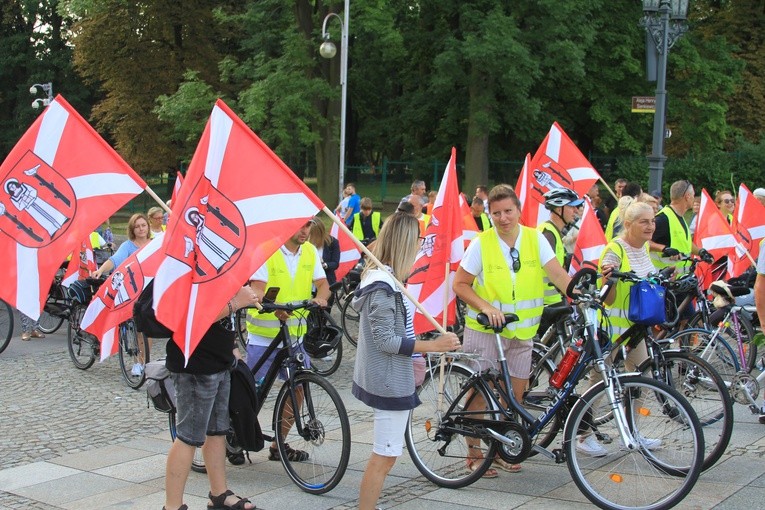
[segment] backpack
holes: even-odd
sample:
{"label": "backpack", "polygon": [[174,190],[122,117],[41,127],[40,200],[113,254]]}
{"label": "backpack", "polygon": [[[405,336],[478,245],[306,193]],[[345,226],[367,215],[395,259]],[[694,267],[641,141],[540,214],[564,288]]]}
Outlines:
{"label": "backpack", "polygon": [[258,402],[256,382],[252,373],[244,361],[238,359],[231,372],[231,380],[229,402],[229,410],[231,425],[236,437],[236,444],[246,451],[260,451],[265,446],[262,431],[257,416]]}
{"label": "backpack", "polygon": [[145,366],[147,402],[151,401],[156,410],[167,413],[174,413],[176,409],[175,388],[168,369],[166,368],[164,358],[147,363]]}
{"label": "backpack", "polygon": [[143,333],[150,338],[168,338],[172,337],[172,331],[158,321],[153,308],[153,288],[154,278],[144,288],[136,300],[133,307],[133,317],[137,331]]}

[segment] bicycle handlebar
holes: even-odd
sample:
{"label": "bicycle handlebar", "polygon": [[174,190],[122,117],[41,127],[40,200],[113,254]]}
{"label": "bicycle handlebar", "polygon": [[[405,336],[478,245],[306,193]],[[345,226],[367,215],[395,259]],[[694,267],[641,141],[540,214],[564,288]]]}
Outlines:
{"label": "bicycle handlebar", "polygon": [[318,310],[324,308],[320,305],[310,300],[302,300],[300,301],[296,301],[285,303],[273,303],[265,302],[261,303],[260,313],[273,313],[277,311],[284,311],[291,312],[302,309],[311,310]]}

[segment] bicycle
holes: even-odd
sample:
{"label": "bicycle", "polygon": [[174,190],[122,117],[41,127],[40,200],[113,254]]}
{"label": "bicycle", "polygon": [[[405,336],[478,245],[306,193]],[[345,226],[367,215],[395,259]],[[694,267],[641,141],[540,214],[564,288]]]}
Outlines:
{"label": "bicycle", "polygon": [[0,353],[2,353],[8,346],[12,337],[14,329],[14,320],[13,309],[9,304],[2,300],[0,300]]}
{"label": "bicycle", "polygon": [[129,387],[133,389],[139,389],[144,383],[146,378],[144,370],[141,370],[139,375],[133,374],[132,369],[134,365],[139,364],[143,366],[150,361],[150,351],[148,339],[144,334],[137,331],[132,318],[118,325],[119,347],[119,360],[122,376]]}
{"label": "bicycle", "polygon": [[58,304],[61,308],[54,311],[54,315],[68,321],[67,332],[67,346],[70,357],[75,367],[82,370],[89,369],[100,356],[100,343],[95,336],[81,329],[80,324],[88,304],[95,292],[105,280],[100,278],[88,278],[71,283],[64,301]]}
{"label": "bicycle", "polygon": [[62,325],[66,317],[66,311],[68,303],[68,298],[66,289],[62,284],[63,277],[65,272],[66,262],[57,271],[48,293],[47,299],[42,311],[38,320],[38,329],[46,334],[51,334],[56,332]]}
{"label": "bicycle", "polygon": [[[418,392],[423,404],[411,411],[406,434],[407,447],[418,470],[429,480],[442,487],[460,488],[478,480],[491,465],[496,454],[505,462],[518,463],[528,458],[532,448],[559,463],[566,462],[575,484],[591,502],[602,508],[627,508],[658,509],[669,508],[683,499],[693,487],[701,471],[704,447],[701,425],[692,408],[677,391],[663,383],[634,374],[617,374],[613,368],[606,367],[598,333],[597,310],[602,309],[601,298],[582,287],[595,284],[594,270],[584,269],[575,275],[567,292],[581,312],[582,318],[576,341],[582,350],[559,388],[555,388],[551,404],[536,418],[519,404],[512,393],[506,360],[500,347],[499,371],[490,369],[471,375],[456,395],[439,390],[440,384],[423,385]],[[550,452],[540,445],[532,445],[533,438],[553,420],[565,420],[563,449]],[[576,450],[577,435],[592,428],[610,449],[606,457],[588,458]],[[602,380],[582,395],[574,395],[575,386],[591,361]],[[600,425],[594,425],[591,418],[593,406],[607,401],[612,413],[611,419]],[[466,438],[476,438],[488,446],[485,456],[476,458],[467,447]],[[651,450],[646,444],[645,437],[659,437],[664,443],[660,450]],[[486,327],[489,323],[488,317],[480,313],[477,320]],[[501,327],[494,330],[499,348]],[[518,319],[514,314],[506,314],[506,322]],[[581,293],[571,294],[576,287]],[[673,420],[667,415],[672,410]]]}
{"label": "bicycle", "polygon": [[314,355],[314,353],[306,351],[309,356],[311,368],[318,374],[324,376],[332,375],[339,368],[342,361],[343,353],[342,332],[330,314],[328,309],[321,308],[319,309],[310,311],[306,319],[306,334],[324,335],[328,341],[333,340],[334,348],[330,349],[322,349],[321,355]]}

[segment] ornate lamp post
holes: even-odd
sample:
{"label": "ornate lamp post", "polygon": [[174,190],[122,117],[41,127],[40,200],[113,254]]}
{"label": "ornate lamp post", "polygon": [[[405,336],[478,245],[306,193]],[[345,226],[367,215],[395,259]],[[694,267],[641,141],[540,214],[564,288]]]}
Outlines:
{"label": "ornate lamp post", "polygon": [[52,102],[53,98],[53,88],[52,81],[44,84],[35,84],[30,87],[29,91],[32,96],[37,95],[39,86],[46,95],[46,98],[38,98],[34,100],[31,105],[33,109],[38,109],[42,106],[48,106]]}
{"label": "ornate lamp post", "polygon": [[649,165],[649,192],[661,191],[662,175],[666,157],[664,153],[664,142],[666,135],[666,127],[665,122],[667,97],[666,84],[667,61],[669,50],[676,41],[687,31],[686,19],[688,8],[689,0],[643,0],[644,16],[641,23],[652,39],[658,53],[658,69],[656,82],[656,106],[653,131],[652,154],[648,157]]}
{"label": "ornate lamp post", "polygon": [[330,18],[336,18],[340,21],[342,29],[341,36],[341,61],[340,72],[341,94],[341,107],[340,120],[341,124],[340,141],[339,166],[339,189],[338,196],[342,199],[344,186],[345,158],[346,124],[347,89],[348,47],[349,0],[345,0],[344,5],[344,13],[342,17],[336,13],[330,13],[324,18],[322,28],[322,35],[323,41],[319,49],[320,55],[325,58],[330,59],[336,55],[337,50],[335,45],[330,39],[330,35],[327,29],[327,24]]}

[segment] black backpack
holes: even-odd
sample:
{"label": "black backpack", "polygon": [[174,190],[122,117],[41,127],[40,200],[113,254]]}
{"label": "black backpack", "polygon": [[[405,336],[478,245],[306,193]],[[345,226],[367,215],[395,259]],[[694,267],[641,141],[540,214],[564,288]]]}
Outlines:
{"label": "black backpack", "polygon": [[143,333],[150,338],[168,338],[172,337],[172,331],[159,322],[156,318],[153,306],[153,287],[154,279],[152,279],[142,291],[133,306],[133,318],[136,326],[136,330]]}
{"label": "black backpack", "polygon": [[238,359],[231,373],[231,380],[229,402],[229,411],[231,422],[236,438],[236,444],[245,450],[257,452],[264,448],[264,439],[257,417],[258,401],[256,383],[252,373],[244,361]]}

